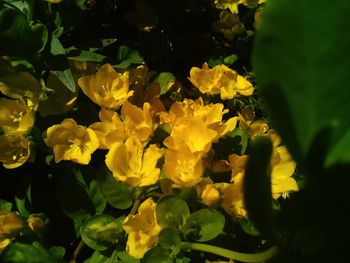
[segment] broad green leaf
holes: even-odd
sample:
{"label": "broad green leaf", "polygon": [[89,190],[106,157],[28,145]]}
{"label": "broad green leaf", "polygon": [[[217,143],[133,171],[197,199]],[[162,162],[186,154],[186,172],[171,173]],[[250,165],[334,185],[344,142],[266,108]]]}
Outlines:
{"label": "broad green leaf", "polygon": [[214,209],[202,209],[195,212],[189,217],[187,222],[184,228],[190,238],[196,241],[205,242],[210,240],[221,234],[225,225],[225,217],[221,213]]}
{"label": "broad green leaf", "polygon": [[121,251],[117,253],[117,255],[120,260],[120,262],[125,263],[139,263],[140,261],[140,260],[129,255],[124,251]]}
{"label": "broad green leaf", "polygon": [[174,262],[169,253],[166,249],[159,247],[155,246],[157,247],[154,247],[150,250],[146,252],[142,260],[142,263],[172,263]]}
{"label": "broad green leaf", "polygon": [[[329,1],[323,0],[293,0],[273,0],[267,2],[264,10],[263,21],[257,33],[253,58],[253,65],[257,80],[258,86],[273,124],[277,129],[294,157],[300,163],[304,160],[316,135],[326,128],[331,128],[330,145],[334,146],[349,129],[350,121],[348,115],[350,111],[350,105],[348,101],[350,77],[348,73],[350,66],[350,53],[348,52],[350,44],[350,34],[346,29],[350,23],[350,16],[346,15],[345,10],[350,10],[350,1],[337,1],[329,5]],[[343,151],[334,150],[332,159],[327,163],[330,165],[343,157]]]}
{"label": "broad green leaf", "polygon": [[52,34],[51,36],[51,40],[50,51],[52,55],[66,55],[65,50],[60,41],[55,34]]}
{"label": "broad green leaf", "polygon": [[172,73],[168,72],[162,72],[155,78],[154,82],[158,83],[160,86],[160,93],[161,95],[166,93],[170,87],[172,82],[175,80],[175,76]]}
{"label": "broad green leaf", "polygon": [[234,54],[231,55],[226,57],[225,57],[223,61],[225,65],[231,66],[238,58],[238,56]]}
{"label": "broad green leaf", "polygon": [[95,209],[96,214],[99,214],[103,212],[106,206],[106,201],[100,190],[96,181],[94,180],[90,182],[88,190],[88,194],[92,202],[94,203]]}
{"label": "broad green leaf", "polygon": [[0,254],[0,262],[7,263],[38,263],[36,262],[54,263],[63,262],[63,259],[61,257],[61,253],[57,253],[46,249],[38,242],[35,241],[31,244],[25,244],[14,242],[7,246],[5,250]]}
{"label": "broad green leaf", "polygon": [[273,228],[272,205],[271,180],[271,159],[273,147],[270,139],[266,136],[260,136],[252,141],[249,157],[246,166],[243,188],[244,202],[249,218],[261,233],[267,237],[272,238],[274,237]]}
{"label": "broad green leaf", "polygon": [[32,203],[31,184],[31,180],[30,176],[26,177],[23,177],[20,181],[18,185],[18,188],[16,192],[15,199],[16,207],[20,215],[24,217],[28,217],[31,213],[32,207]]}
{"label": "broad green leaf", "polygon": [[177,228],[185,224],[186,220],[190,216],[190,212],[189,208],[187,204],[181,197],[173,195],[165,195],[158,201],[156,209],[157,223],[162,227],[170,227]]}
{"label": "broad green leaf", "polygon": [[104,167],[104,168],[100,170],[97,181],[100,190],[106,201],[113,207],[119,209],[127,209],[132,205],[135,188],[130,186],[125,183],[116,180],[108,169]]}
{"label": "broad green leaf", "polygon": [[209,56],[208,63],[209,67],[211,67],[211,68],[221,64],[223,64],[224,60],[222,56],[217,57],[211,56],[210,58]]}
{"label": "broad green leaf", "polygon": [[123,230],[122,227],[122,223],[126,217],[120,217],[117,219],[109,215],[95,215],[84,222],[81,227],[80,232],[82,238],[85,243],[90,247],[97,250],[102,251],[107,249],[117,243],[119,237]]}
{"label": "broad green leaf", "polygon": [[0,208],[5,210],[7,211],[11,211],[11,210],[13,206],[13,205],[12,203],[2,199],[0,199]]}
{"label": "broad green leaf", "polygon": [[141,64],[143,60],[138,51],[132,49],[126,46],[120,46],[117,56],[117,61],[120,63],[112,66],[120,68],[126,68],[133,64]]}
{"label": "broad green leaf", "polygon": [[248,218],[241,218],[239,221],[239,223],[243,231],[248,234],[254,236],[259,236],[260,234],[259,232],[253,224]]}

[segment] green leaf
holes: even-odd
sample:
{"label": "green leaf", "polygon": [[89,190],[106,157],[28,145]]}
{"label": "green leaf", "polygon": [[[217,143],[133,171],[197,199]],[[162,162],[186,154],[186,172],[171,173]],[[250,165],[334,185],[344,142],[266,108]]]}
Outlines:
{"label": "green leaf", "polygon": [[248,234],[248,235],[255,236],[259,236],[260,234],[260,233],[253,224],[248,218],[241,218],[239,221],[239,223],[244,232]]}
{"label": "green leaf", "polygon": [[250,154],[246,166],[243,188],[244,202],[249,218],[262,234],[269,238],[274,238],[274,233],[272,209],[271,177],[271,159],[273,147],[270,138],[266,136],[260,136],[255,139],[251,143]]}
{"label": "green leaf", "polygon": [[[316,135],[326,128],[331,128],[330,145],[335,146],[349,129],[350,123],[348,116],[350,109],[348,100],[350,77],[348,73],[350,66],[350,55],[348,51],[350,44],[350,34],[343,31],[350,23],[350,16],[344,15],[344,11],[350,9],[350,1],[338,1],[331,5],[325,0],[294,0],[269,1],[264,10],[263,22],[257,33],[253,58],[253,64],[259,88],[273,125],[277,128],[283,140],[287,145],[293,156],[299,164],[304,161]],[[334,150],[332,159],[328,160],[328,166],[343,158],[343,151]]]}
{"label": "green leaf", "polygon": [[35,23],[37,24],[30,24],[30,29],[26,38],[28,43],[29,44],[31,49],[35,50],[38,53],[44,50],[46,44],[48,40],[48,31],[45,25],[44,25],[40,23]]}
{"label": "green leaf", "polygon": [[13,205],[12,203],[2,199],[0,199],[0,208],[5,210],[7,211],[11,211],[11,210],[13,206]]}
{"label": "green leaf", "polygon": [[231,66],[238,58],[238,56],[234,54],[231,55],[226,57],[225,57],[223,61],[225,65]]}
{"label": "green leaf", "polygon": [[159,234],[158,239],[158,243],[161,247],[165,249],[169,249],[173,250],[172,254],[176,254],[180,251],[181,243],[181,239],[177,230],[173,228],[163,228]]}
{"label": "green leaf", "polygon": [[117,61],[121,63],[112,66],[119,68],[126,68],[133,64],[141,64],[143,60],[138,51],[132,49],[126,46],[120,46],[117,56]]}
{"label": "green leaf", "polygon": [[190,216],[184,228],[187,233],[190,233],[190,237],[196,241],[205,242],[215,238],[217,236],[222,233],[223,229],[225,225],[225,217],[221,213],[214,209],[202,209],[197,211]]}
{"label": "green leaf", "polygon": [[108,257],[104,255],[97,250],[95,250],[93,254],[92,253],[91,257],[84,261],[84,263],[103,263],[108,262]]}
{"label": "green leaf", "polygon": [[103,167],[100,171],[98,176],[98,180],[97,180],[99,188],[106,201],[113,207],[119,209],[126,209],[132,206],[135,189],[127,184],[122,182],[115,179],[112,174],[107,168]]}
{"label": "green leaf", "polygon": [[28,176],[22,178],[19,183],[18,188],[16,192],[15,199],[16,207],[20,215],[24,217],[28,217],[31,213],[32,207],[32,203],[31,184],[31,180],[30,176]]}
{"label": "green leaf", "polygon": [[31,244],[25,244],[14,242],[8,245],[5,250],[1,253],[0,258],[0,262],[7,263],[32,263],[43,262],[52,263],[63,262],[62,258],[56,252],[52,253],[52,251],[45,249],[40,243],[35,241]]}
{"label": "green leaf", "polygon": [[222,56],[217,57],[211,56],[210,58],[209,56],[208,62],[208,66],[212,68],[213,67],[218,66],[216,65],[220,65],[224,63],[224,60]]}
{"label": "green leaf", "polygon": [[51,36],[51,40],[50,51],[52,55],[64,55],[66,54],[65,50],[60,41],[55,34],[52,34]]}
{"label": "green leaf", "polygon": [[76,87],[72,72],[71,71],[70,69],[66,69],[62,71],[52,71],[52,73],[56,75],[61,81],[71,92],[75,92]]}
{"label": "green leaf", "polygon": [[85,243],[90,247],[97,250],[102,251],[107,249],[117,243],[119,237],[123,230],[122,227],[122,223],[126,217],[122,216],[117,219],[109,215],[95,215],[84,222],[81,227],[80,232],[82,238]]}
{"label": "green leaf", "polygon": [[94,204],[96,213],[99,214],[103,212],[106,206],[106,202],[107,203],[98,186],[98,183],[94,180],[90,182],[88,190],[88,194],[91,200]]}
{"label": "green leaf", "polygon": [[164,94],[168,91],[169,87],[169,83],[170,83],[176,79],[174,75],[172,73],[168,72],[162,72],[155,78],[154,82],[159,84],[161,89],[160,91],[160,95]]}
{"label": "green leaf", "polygon": [[190,216],[190,212],[189,208],[187,204],[181,197],[173,195],[166,195],[159,200],[157,204],[156,211],[157,221],[161,228],[166,227],[170,227],[177,228],[185,224],[186,220]]}
{"label": "green leaf", "polygon": [[70,59],[80,61],[94,62],[98,62],[98,63],[103,61],[106,57],[106,56],[92,52],[88,51],[81,50],[78,55],[70,56],[67,57]]}
{"label": "green leaf", "polygon": [[139,263],[140,261],[140,260],[129,255],[124,251],[121,251],[117,253],[118,258],[120,259],[122,263]]}
{"label": "green leaf", "polygon": [[153,247],[153,248],[146,252],[141,262],[144,263],[173,263],[173,260],[169,254],[169,253],[167,250],[160,247]]}

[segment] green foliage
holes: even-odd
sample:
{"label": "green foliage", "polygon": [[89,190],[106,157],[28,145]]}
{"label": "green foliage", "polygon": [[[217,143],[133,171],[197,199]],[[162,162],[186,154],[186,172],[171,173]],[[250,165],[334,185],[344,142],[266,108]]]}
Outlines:
{"label": "green foliage", "polygon": [[118,52],[117,56],[117,60],[119,63],[115,65],[114,66],[118,68],[126,68],[134,64],[141,64],[143,60],[138,51],[132,49],[127,46],[120,46]]}
{"label": "green foliage", "polygon": [[107,249],[114,245],[118,242],[118,238],[122,232],[122,223],[126,217],[121,217],[117,218],[117,219],[109,215],[96,215],[91,217],[84,222],[81,227],[80,232],[82,238],[85,243],[90,247],[99,251],[102,251]]}
{"label": "green foliage", "polygon": [[98,185],[101,192],[107,202],[113,207],[119,209],[125,209],[129,208],[132,204],[133,197],[135,192],[134,188],[122,182],[115,179],[110,171],[104,166],[100,171],[98,177]]}
{"label": "green foliage", "polygon": [[176,229],[172,228],[169,228],[165,227],[167,228],[163,228],[159,234],[158,241],[159,246],[165,249],[168,249],[172,251],[172,254],[176,254],[179,252],[181,243],[181,238],[178,231]]}
{"label": "green foliage", "polygon": [[183,228],[186,238],[189,239],[200,242],[205,242],[215,238],[217,236],[222,233],[225,223],[225,217],[221,213],[214,209],[201,209],[201,210],[194,212],[188,219],[186,224]]}
{"label": "green foliage", "polygon": [[13,207],[12,203],[2,199],[0,199],[0,208],[5,210],[7,211],[11,211],[12,207]]}
{"label": "green foliage", "polygon": [[160,94],[161,95],[166,93],[170,87],[169,88],[169,84],[170,82],[175,80],[175,76],[172,73],[168,72],[162,72],[155,78],[154,82],[158,83],[159,84],[161,89]]}
{"label": "green foliage", "polygon": [[47,249],[40,244],[40,243],[36,241],[31,244],[18,243],[18,242],[10,244],[0,255],[0,261],[6,263],[21,263],[25,262],[32,263],[41,262],[56,263],[63,262],[64,249],[62,248],[52,247],[51,249]]}
{"label": "green foliage", "polygon": [[190,217],[190,212],[189,208],[187,204],[181,197],[173,195],[165,195],[158,201],[156,209],[157,223],[162,227],[169,227],[178,228],[185,224],[186,220]]}
{"label": "green foliage", "polygon": [[154,247],[145,254],[141,262],[144,263],[173,263],[173,259],[169,256],[169,252],[167,250],[160,247]]}
{"label": "green foliage", "polygon": [[[264,21],[257,35],[253,58],[253,62],[260,91],[272,120],[296,160],[300,162],[304,161],[316,136],[328,128],[330,133],[322,144],[331,148],[348,143],[346,134],[350,124],[348,117],[349,107],[347,86],[350,80],[348,72],[350,65],[350,58],[348,52],[344,52],[350,46],[350,37],[342,31],[350,22],[349,16],[339,14],[350,7],[350,2],[342,1],[330,6],[327,1],[284,1],[271,1],[264,12]],[[340,160],[344,161],[343,152],[334,149],[332,156],[328,156],[328,167]],[[323,24],[319,21],[328,21]]]}

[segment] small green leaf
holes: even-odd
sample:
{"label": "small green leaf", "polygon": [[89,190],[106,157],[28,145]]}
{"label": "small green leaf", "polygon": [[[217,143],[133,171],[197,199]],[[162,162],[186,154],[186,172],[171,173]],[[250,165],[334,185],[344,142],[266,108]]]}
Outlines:
{"label": "small green leaf", "polygon": [[96,181],[94,180],[90,182],[88,190],[88,194],[91,200],[94,204],[96,213],[99,214],[103,212],[106,206],[106,201],[100,190]]}
{"label": "small green leaf", "polygon": [[106,56],[92,52],[83,50],[81,51],[80,51],[78,55],[70,56],[68,56],[68,58],[73,60],[80,61],[94,62],[98,62],[98,63],[103,61],[106,57]]}
{"label": "small green leaf", "polygon": [[218,66],[216,65],[220,65],[224,63],[223,58],[222,56],[217,57],[211,56],[210,58],[209,56],[208,62],[208,66],[212,68],[213,67]]}
{"label": "small green leaf", "polygon": [[126,263],[139,263],[140,261],[140,260],[129,255],[124,251],[121,251],[117,253],[118,258],[122,261],[119,262]]}
{"label": "small green leaf", "polygon": [[126,217],[120,217],[117,219],[109,215],[95,215],[84,222],[81,227],[80,232],[82,238],[85,243],[90,247],[97,250],[102,251],[107,249],[117,243],[119,237],[123,230],[122,227],[122,223]]}
{"label": "small green leaf", "polygon": [[244,200],[245,206],[248,213],[248,216],[253,223],[262,234],[269,238],[273,238],[274,234],[273,230],[272,205],[271,180],[271,159],[273,147],[270,138],[266,136],[260,136],[255,139],[252,142],[250,150],[250,154],[246,166],[243,188]]}
{"label": "small green leaf", "polygon": [[118,63],[119,61],[120,63],[112,66],[119,68],[126,68],[133,64],[141,64],[143,60],[138,51],[132,49],[126,46],[120,46],[117,56]]}
{"label": "small green leaf", "polygon": [[169,87],[169,84],[176,79],[174,75],[172,73],[168,72],[162,72],[155,78],[154,82],[159,84],[161,89],[160,91],[160,95],[164,94],[168,91]]}
{"label": "small green leaf", "polygon": [[31,213],[32,206],[31,187],[31,180],[30,176],[28,176],[22,178],[19,183],[15,198],[16,207],[21,216],[26,217],[28,217]]}
{"label": "small green leaf", "polygon": [[184,227],[185,231],[190,233],[190,237],[196,241],[205,242],[210,240],[221,234],[225,225],[225,217],[221,213],[214,209],[209,209],[205,208],[207,209],[202,209],[192,214],[187,221],[186,225]]}
{"label": "small green leaf", "polygon": [[5,210],[7,211],[11,211],[11,210],[13,206],[13,205],[12,203],[2,199],[0,199],[0,208]]}
{"label": "small green leaf", "polygon": [[231,66],[238,58],[238,56],[234,54],[231,55],[226,57],[225,57],[223,61],[225,65]]}
{"label": "small green leaf", "polygon": [[52,73],[56,75],[61,81],[71,92],[75,92],[76,87],[72,72],[71,71],[70,69],[66,69],[62,71],[52,71]]}
{"label": "small green leaf", "polygon": [[132,187],[122,182],[115,179],[112,174],[107,168],[103,167],[100,171],[97,180],[99,188],[105,199],[112,207],[119,209],[127,209],[132,205],[135,188]]}
{"label": "small green leaf", "polygon": [[141,262],[144,263],[173,263],[173,260],[169,254],[169,253],[167,250],[160,247],[153,247],[152,249],[146,252]]}
{"label": "small green leaf", "polygon": [[239,220],[239,223],[244,232],[252,236],[259,236],[260,234],[259,232],[253,224],[248,218],[243,218]]}
{"label": "small green leaf", "polygon": [[52,251],[46,249],[38,242],[36,241],[31,244],[25,244],[14,242],[8,245],[5,250],[1,253],[0,258],[0,262],[7,263],[34,263],[41,262],[54,263],[63,262],[60,252],[58,255],[56,252],[52,253]]}
{"label": "small green leaf", "polygon": [[58,38],[57,38],[55,34],[52,34],[51,44],[51,48],[50,50],[51,54],[55,56],[58,55],[66,55],[65,50]]}
{"label": "small green leaf", "polygon": [[173,195],[165,195],[158,201],[156,209],[157,223],[162,227],[170,227],[177,228],[185,224],[186,220],[190,216],[190,212],[189,208],[187,204],[181,197]]}

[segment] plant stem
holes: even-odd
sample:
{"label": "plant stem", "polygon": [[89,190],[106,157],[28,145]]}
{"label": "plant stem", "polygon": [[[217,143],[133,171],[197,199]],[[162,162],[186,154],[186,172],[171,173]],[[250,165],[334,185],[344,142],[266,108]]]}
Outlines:
{"label": "plant stem", "polygon": [[244,262],[261,262],[270,259],[276,255],[278,253],[279,249],[275,246],[273,246],[266,250],[262,252],[251,254],[238,252],[211,245],[199,243],[183,242],[181,242],[181,247],[183,248],[200,251],[211,253],[231,259]]}
{"label": "plant stem", "polygon": [[114,263],[116,259],[117,255],[117,249],[114,249],[114,250],[108,262],[110,263]]}
{"label": "plant stem", "polygon": [[81,250],[85,244],[83,240],[80,240],[79,244],[78,244],[73,253],[73,256],[71,261],[69,262],[75,262],[75,261],[79,254]]}

